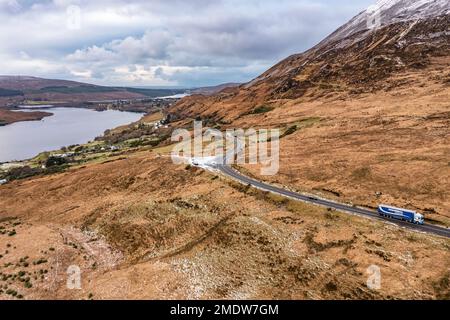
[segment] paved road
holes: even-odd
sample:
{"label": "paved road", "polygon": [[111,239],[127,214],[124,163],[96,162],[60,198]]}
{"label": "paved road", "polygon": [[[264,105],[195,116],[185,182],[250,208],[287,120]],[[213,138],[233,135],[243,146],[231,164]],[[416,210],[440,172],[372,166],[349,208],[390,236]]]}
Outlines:
{"label": "paved road", "polygon": [[379,220],[388,221],[401,227],[445,237],[450,238],[450,229],[440,227],[426,224],[424,225],[418,225],[398,220],[385,218],[378,215],[376,211],[351,206],[313,197],[307,196],[280,188],[255,180],[241,174],[228,166],[222,165],[212,165],[211,167],[222,172],[224,174],[244,184],[253,186],[259,189],[281,195],[287,197],[306,202],[338,210],[339,211],[366,216]]}

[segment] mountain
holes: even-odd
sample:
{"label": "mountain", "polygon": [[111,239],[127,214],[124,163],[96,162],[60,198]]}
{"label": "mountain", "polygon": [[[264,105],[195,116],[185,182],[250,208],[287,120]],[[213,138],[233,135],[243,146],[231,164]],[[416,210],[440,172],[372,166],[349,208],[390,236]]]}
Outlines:
{"label": "mountain", "polygon": [[[248,111],[262,103],[283,99],[296,99],[307,96],[322,95],[330,93],[355,93],[374,92],[378,90],[386,90],[395,85],[390,78],[395,74],[418,71],[433,65],[444,67],[448,66],[447,58],[450,50],[450,32],[448,27],[450,20],[450,2],[443,0],[423,0],[419,1],[407,0],[381,0],[377,4],[380,25],[371,23],[374,9],[369,9],[361,13],[310,50],[300,54],[292,55],[252,81],[226,94],[219,94],[215,97],[198,99],[199,105],[210,106],[219,101],[223,104],[220,109],[200,107],[202,113],[212,113],[221,117],[229,118],[240,116],[236,111]],[[178,112],[195,113],[197,108],[194,98],[185,100],[187,105],[179,104]],[[240,104],[240,110],[235,109],[233,101]],[[448,74],[443,76],[442,81],[448,81]]]}
{"label": "mountain", "polygon": [[360,39],[369,34],[373,29],[382,27],[397,23],[422,20],[444,15],[448,14],[450,10],[448,1],[444,0],[381,0],[375,5],[370,7],[358,15],[327,38],[325,42],[331,42],[341,40],[361,32],[359,36]]}
{"label": "mountain", "polygon": [[72,88],[86,86],[91,87],[95,87],[97,86],[71,81],[63,80],[47,79],[35,77],[27,76],[0,76],[0,86],[2,89],[17,90],[38,90],[46,88],[55,87],[65,87]]}
{"label": "mountain", "polygon": [[409,69],[421,68],[431,63],[431,57],[441,56],[449,50],[450,32],[448,28],[449,22],[450,2],[442,0],[423,0],[419,1],[407,0],[381,0],[376,5],[361,13],[310,50],[302,54],[290,57],[250,83],[247,87],[251,87],[261,81],[269,81],[273,79],[277,82],[273,93],[278,96],[301,95],[305,89],[326,80],[327,85],[333,84],[339,87],[342,80],[347,86],[379,89],[380,85],[373,86],[375,82],[384,79],[395,71],[400,72]]}
{"label": "mountain", "polygon": [[207,97],[198,95],[185,98],[169,110],[174,119],[182,119],[185,126],[189,119],[202,119],[209,127],[232,128],[279,128],[283,134],[280,144],[280,170],[276,176],[261,177],[257,166],[245,165],[245,171],[268,182],[284,185],[297,190],[305,190],[327,197],[337,197],[337,200],[375,207],[382,202],[425,212],[428,220],[435,220],[450,224],[450,189],[448,169],[450,114],[449,110],[450,84],[450,1],[378,1],[379,23],[373,23],[373,9],[362,12],[308,51],[288,57],[249,83]]}

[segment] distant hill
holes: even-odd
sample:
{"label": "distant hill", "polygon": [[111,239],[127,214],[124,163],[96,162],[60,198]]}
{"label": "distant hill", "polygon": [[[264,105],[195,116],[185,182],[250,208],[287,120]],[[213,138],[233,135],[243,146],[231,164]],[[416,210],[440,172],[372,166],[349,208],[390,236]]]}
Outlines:
{"label": "distant hill", "polygon": [[241,85],[241,83],[226,83],[221,85],[205,87],[197,88],[191,91],[192,94],[199,94],[208,96],[209,95],[213,95],[218,93],[228,88],[233,88],[237,87]]}
{"label": "distant hill", "polygon": [[21,103],[27,101],[61,103],[81,102],[94,101],[128,99],[137,99],[152,98],[164,96],[168,96],[185,92],[185,90],[179,89],[163,89],[116,87],[112,87],[100,86],[72,81],[53,79],[48,79],[26,76],[0,76],[0,107],[10,104]]}
{"label": "distant hill", "polygon": [[4,89],[17,90],[26,90],[24,91],[32,90],[38,90],[42,89],[46,87],[69,87],[90,86],[94,86],[72,81],[51,79],[47,79],[35,77],[25,76],[0,76],[0,88]]}
{"label": "distant hill", "polygon": [[184,93],[187,91],[184,89],[162,89],[142,88],[127,88],[129,87],[125,88],[128,92],[132,92],[134,93],[143,95],[151,98],[171,96]]}
{"label": "distant hill", "polygon": [[23,96],[23,92],[19,90],[13,90],[0,88],[0,97],[10,97],[19,96]]}

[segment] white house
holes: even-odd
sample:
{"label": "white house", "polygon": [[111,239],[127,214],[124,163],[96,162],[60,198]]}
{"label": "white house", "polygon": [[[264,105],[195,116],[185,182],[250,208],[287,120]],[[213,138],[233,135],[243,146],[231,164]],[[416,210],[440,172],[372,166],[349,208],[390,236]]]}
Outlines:
{"label": "white house", "polygon": [[0,185],[6,184],[7,182],[7,180],[5,179],[0,179]]}

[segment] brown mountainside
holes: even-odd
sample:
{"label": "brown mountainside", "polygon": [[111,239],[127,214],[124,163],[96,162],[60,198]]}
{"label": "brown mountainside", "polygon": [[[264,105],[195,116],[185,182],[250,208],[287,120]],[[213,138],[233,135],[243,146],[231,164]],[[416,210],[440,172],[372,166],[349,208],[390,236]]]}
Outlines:
{"label": "brown mountainside", "polygon": [[[381,13],[390,20],[374,30],[362,29],[359,15],[309,51],[289,57],[249,83],[210,97],[194,96],[184,99],[169,111],[181,118],[201,118],[211,125],[226,127],[260,127],[295,128],[294,133],[281,140],[280,173],[276,176],[259,178],[330,197],[338,195],[337,200],[372,206],[385,202],[425,212],[428,218],[450,223],[450,173],[448,160],[450,156],[450,102],[450,41],[449,23],[448,2],[429,2],[414,11],[411,19],[405,18],[404,11],[395,6]],[[258,176],[258,168],[247,166],[249,173]],[[357,26],[353,34],[351,26]]]}
{"label": "brown mountainside", "polygon": [[[333,41],[325,40],[307,52],[291,56],[273,67],[251,82],[233,90],[229,90],[208,98],[195,96],[185,99],[171,111],[189,115],[198,113],[208,117],[225,118],[235,120],[240,115],[263,103],[280,104],[286,100],[319,98],[329,94],[339,95],[348,94],[374,93],[378,91],[391,91],[402,85],[411,85],[407,82],[398,82],[396,76],[412,72],[426,77],[429,68],[437,68],[445,71],[441,76],[442,83],[448,83],[450,75],[447,68],[450,49],[449,14],[429,19],[400,22],[383,27],[370,33],[361,39],[361,33],[367,34],[367,30],[361,31],[348,37]],[[334,39],[333,35],[329,38]]]}

